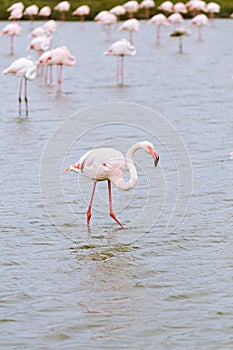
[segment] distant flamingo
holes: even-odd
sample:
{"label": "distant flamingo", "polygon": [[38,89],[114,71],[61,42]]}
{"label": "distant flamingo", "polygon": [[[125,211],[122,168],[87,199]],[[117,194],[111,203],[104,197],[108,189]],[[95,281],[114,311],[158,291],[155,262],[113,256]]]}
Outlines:
{"label": "distant flamingo", "polygon": [[172,14],[167,18],[169,22],[173,24],[175,26],[181,24],[183,21],[184,23],[184,20],[181,14],[179,13],[174,13]]}
{"label": "distant flamingo", "polygon": [[13,4],[8,8],[7,7],[7,12],[12,12],[13,10],[17,10],[16,9],[21,11],[22,13],[24,9],[24,6],[22,2],[18,2]]}
{"label": "distant flamingo", "polygon": [[233,152],[231,152],[230,155],[231,159],[233,159]]}
{"label": "distant flamingo", "polygon": [[99,14],[99,18],[97,19],[97,23],[100,23],[104,25],[105,31],[105,39],[108,41],[112,40],[111,39],[111,27],[112,25],[117,23],[117,16],[107,11],[108,12],[103,12],[101,16]]}
{"label": "distant flamingo", "polygon": [[170,13],[174,12],[173,11],[173,3],[170,1],[166,1],[162,3],[161,3],[159,7],[158,5],[158,9],[165,12]]}
{"label": "distant flamingo", "polygon": [[3,71],[3,74],[7,74],[19,76],[20,78],[20,84],[18,102],[19,100],[19,115],[20,117],[22,112],[21,107],[21,101],[22,101],[21,97],[23,84],[23,79],[24,81],[24,95],[26,110],[26,116],[28,116],[28,108],[27,87],[27,80],[31,80],[35,79],[36,75],[36,65],[34,61],[33,61],[31,57],[22,57],[24,58],[20,58],[15,61],[7,68]]}
{"label": "distant flamingo", "polygon": [[43,52],[40,56],[37,61],[37,66],[42,66],[42,70],[44,71],[43,67],[44,68],[45,67],[44,77],[45,85],[48,85],[48,70],[50,67],[50,80],[49,84],[51,85],[53,80],[52,72],[52,68],[53,66],[49,60],[52,54],[52,50],[48,50],[44,52]]}
{"label": "distant flamingo", "polygon": [[183,37],[189,35],[190,35],[189,29],[188,31],[185,27],[179,27],[175,29],[170,35],[171,37],[175,37],[179,38],[179,53],[182,53],[183,51]]}
{"label": "distant flamingo", "polygon": [[160,13],[151,18],[148,22],[150,24],[152,24],[156,26],[157,27],[156,34],[156,43],[159,44],[160,42],[160,27],[163,26],[168,26],[169,24],[167,17],[164,14]]}
{"label": "distant flamingo", "polygon": [[123,4],[124,9],[125,7],[126,12],[130,13],[129,14],[129,18],[133,18],[135,13],[138,11],[139,7],[139,6],[138,2],[134,0],[131,0]]}
{"label": "distant flamingo", "polygon": [[173,10],[175,13],[179,13],[186,14],[188,12],[186,4],[182,3],[183,2],[179,2],[175,4],[174,3]]}
{"label": "distant flamingo", "polygon": [[145,11],[145,19],[149,19],[150,15],[150,9],[154,7],[155,5],[154,0],[144,0],[140,3],[139,7],[140,9],[144,9]]}
{"label": "distant flamingo", "polygon": [[14,36],[19,36],[21,30],[21,26],[17,23],[11,23],[5,26],[0,34],[3,35],[9,35],[10,37],[10,54],[13,55],[14,53]]}
{"label": "distant flamingo", "polygon": [[123,67],[124,60],[124,56],[132,56],[136,55],[136,50],[134,46],[129,42],[125,39],[122,39],[112,44],[110,48],[103,54],[106,55],[112,55],[117,56],[117,71],[116,69],[117,84],[122,85],[123,85],[124,81],[124,65]]}
{"label": "distant flamingo", "polygon": [[61,20],[64,21],[65,21],[65,13],[69,11],[70,7],[70,3],[67,1],[63,1],[61,2],[54,7],[54,10],[57,11],[61,12]]}
{"label": "distant flamingo", "polygon": [[85,18],[86,15],[87,17],[90,13],[90,7],[86,5],[81,5],[83,6],[79,6],[75,11],[73,11],[72,15],[77,16],[81,17],[80,18],[81,25],[83,26]]}
{"label": "distant flamingo", "polygon": [[[79,161],[65,170],[65,172],[74,171],[94,181],[94,184],[90,201],[87,212],[87,226],[90,226],[91,213],[92,205],[96,187],[97,181],[108,181],[109,204],[110,208],[110,216],[123,228],[122,223],[118,220],[113,211],[111,186],[111,182],[116,185],[116,187],[125,191],[129,190],[135,187],[137,179],[137,171],[134,165],[133,158],[135,152],[141,149],[145,152],[151,154],[154,160],[154,165],[157,166],[159,161],[159,157],[152,144],[147,141],[142,141],[130,147],[125,158],[120,151],[112,148],[104,148],[94,149],[89,151],[81,157]],[[130,176],[128,181],[124,181],[124,174],[125,164],[128,168]]]}
{"label": "distant flamingo", "polygon": [[70,66],[74,66],[76,62],[75,58],[65,46],[62,46],[57,48],[50,51],[51,55],[44,60],[48,64],[57,66],[57,93],[61,93],[62,75],[62,69],[63,65]]}
{"label": "distant flamingo", "polygon": [[39,16],[41,16],[44,20],[49,18],[51,14],[51,8],[49,6],[45,6],[41,8],[39,12]]}
{"label": "distant flamingo", "polygon": [[22,18],[23,14],[23,13],[20,8],[15,8],[17,9],[12,10],[10,14],[9,19],[10,20],[16,21]]}
{"label": "distant flamingo", "polygon": [[201,41],[202,41],[202,27],[206,25],[208,21],[208,20],[207,16],[203,14],[199,14],[194,17],[193,18],[190,23],[192,25],[196,25],[198,28],[198,40]]}
{"label": "distant flamingo", "polygon": [[29,46],[28,45],[28,50],[35,50],[38,54],[38,58],[42,53],[43,52],[47,50],[51,47],[51,36],[43,35],[42,36],[38,36],[32,39],[32,40]]}
{"label": "distant flamingo", "polygon": [[130,40],[129,40],[132,45],[133,43],[133,32],[137,32],[139,31],[140,23],[137,19],[133,18],[127,20],[116,30],[120,31],[123,30],[128,31],[130,36]]}
{"label": "distant flamingo", "polygon": [[39,9],[37,5],[32,5],[28,7],[27,7],[24,12],[24,16],[25,15],[29,16],[30,20],[33,20],[36,15],[37,17],[39,10]]}
{"label": "distant flamingo", "polygon": [[190,1],[186,3],[186,5],[192,13],[193,16],[195,16],[201,12],[201,11],[205,12],[206,10],[206,2],[201,0],[190,0]]}
{"label": "distant flamingo", "polygon": [[126,12],[125,8],[124,7],[124,6],[119,5],[117,6],[116,6],[109,10],[109,12],[115,15],[115,17],[116,15],[119,21],[120,17],[120,16],[125,14]]}
{"label": "distant flamingo", "polygon": [[206,7],[206,11],[210,14],[210,19],[212,24],[212,28],[214,26],[215,16],[215,14],[220,12],[220,5],[214,2],[209,2],[211,3],[208,3]]}

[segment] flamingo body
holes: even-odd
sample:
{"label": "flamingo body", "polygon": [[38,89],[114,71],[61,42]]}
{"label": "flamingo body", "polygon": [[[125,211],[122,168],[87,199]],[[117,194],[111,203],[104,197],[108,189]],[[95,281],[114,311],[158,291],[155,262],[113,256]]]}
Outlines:
{"label": "flamingo body", "polygon": [[[157,167],[159,157],[152,144],[147,141],[143,141],[132,146],[128,151],[125,158],[120,151],[112,148],[100,148],[89,151],[82,156],[79,161],[65,170],[66,172],[73,171],[82,175],[94,181],[94,185],[90,202],[87,212],[87,225],[90,226],[91,213],[91,209],[95,191],[96,183],[99,181],[108,181],[110,211],[110,215],[122,228],[123,226],[119,220],[118,220],[113,212],[112,203],[111,182],[115,184],[119,188],[126,191],[134,188],[137,180],[137,172],[133,162],[133,156],[135,152],[141,149],[152,156]],[[125,166],[129,168],[130,179],[127,181],[124,180],[124,174]]]}
{"label": "flamingo body", "polygon": [[13,39],[14,41],[14,36],[19,36],[19,35],[21,31],[21,26],[17,23],[11,23],[5,26],[0,34],[3,35],[9,35],[10,37],[10,54],[13,55],[14,53],[14,46]]}
{"label": "flamingo body", "polygon": [[51,8],[49,6],[45,6],[41,8],[39,12],[39,16],[46,18],[48,18],[51,14]]}

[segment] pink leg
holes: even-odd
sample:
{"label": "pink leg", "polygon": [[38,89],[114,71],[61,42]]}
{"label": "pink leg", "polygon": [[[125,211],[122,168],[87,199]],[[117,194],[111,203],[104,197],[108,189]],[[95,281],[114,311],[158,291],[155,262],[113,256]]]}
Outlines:
{"label": "pink leg", "polygon": [[120,221],[118,220],[113,212],[112,199],[111,187],[111,183],[109,179],[108,181],[108,185],[109,197],[110,213],[110,216],[123,228],[124,228]]}
{"label": "pink leg", "polygon": [[45,70],[44,77],[45,85],[48,85],[48,65],[45,65]]}
{"label": "pink leg", "polygon": [[151,9],[147,8],[145,10],[145,19],[149,19],[150,15],[150,10]]}
{"label": "pink leg", "polygon": [[93,187],[92,193],[89,205],[87,212],[87,224],[88,228],[90,226],[91,212],[92,205],[95,191],[96,186],[97,182],[95,180]]}
{"label": "pink leg", "polygon": [[124,56],[121,56],[120,59],[120,75],[121,79],[120,82],[122,86],[124,83]]}
{"label": "pink leg", "polygon": [[119,85],[119,70],[120,58],[121,57],[117,56],[117,60],[116,75],[117,85]]}
{"label": "pink leg", "polygon": [[10,37],[10,55],[14,55],[14,37],[12,34]]}
{"label": "pink leg", "polygon": [[51,64],[50,69],[50,85],[52,85],[53,79],[53,75],[52,72],[53,74],[52,70],[53,68],[51,67],[53,67]]}
{"label": "pink leg", "polygon": [[157,44],[161,43],[160,42],[160,26],[157,26],[156,39]]}
{"label": "pink leg", "polygon": [[129,40],[132,45],[133,45],[133,32],[131,30],[129,36],[130,34],[130,40]]}
{"label": "pink leg", "polygon": [[198,40],[201,41],[202,41],[202,27],[198,27]]}
{"label": "pink leg", "polygon": [[62,65],[58,65],[57,68],[57,93],[60,93],[61,92],[62,76]]}

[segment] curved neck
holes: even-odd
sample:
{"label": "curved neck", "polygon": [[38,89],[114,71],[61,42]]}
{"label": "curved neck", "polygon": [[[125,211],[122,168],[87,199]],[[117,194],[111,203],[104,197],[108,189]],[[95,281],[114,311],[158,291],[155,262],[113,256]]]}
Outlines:
{"label": "curved neck", "polygon": [[126,164],[128,168],[130,177],[128,181],[125,181],[123,178],[115,180],[115,182],[113,179],[113,183],[119,188],[126,191],[131,189],[134,188],[135,185],[137,180],[137,171],[134,165],[133,158],[135,152],[141,148],[140,142],[139,144],[136,144],[129,148],[126,155]]}

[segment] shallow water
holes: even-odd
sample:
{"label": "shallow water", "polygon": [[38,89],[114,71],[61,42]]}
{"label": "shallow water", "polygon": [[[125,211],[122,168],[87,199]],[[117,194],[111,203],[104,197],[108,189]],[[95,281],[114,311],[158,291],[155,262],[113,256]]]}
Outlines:
{"label": "shallow water", "polygon": [[[59,23],[52,46],[65,44],[76,57],[77,65],[72,68],[64,67],[63,93],[57,97],[54,86],[45,87],[41,76],[29,84],[29,119],[19,118],[17,112],[17,78],[5,76],[1,78],[1,101],[0,144],[2,217],[1,224],[1,349],[12,349],[229,349],[233,347],[232,248],[233,199],[232,172],[233,164],[228,155],[233,149],[232,97],[233,80],[232,55],[233,43],[226,39],[232,37],[233,25],[232,20],[217,20],[215,28],[204,27],[203,42],[198,42],[196,28],[192,28],[192,35],[184,39],[184,54],[178,54],[178,42],[169,36],[170,29],[163,29],[161,45],[155,45],[155,29],[142,21],[140,32],[135,35],[135,45],[138,50],[137,56],[125,58],[125,87],[115,86],[115,57],[102,56],[111,43],[106,43],[101,28],[94,23],[85,23],[85,29],[80,29],[78,23]],[[152,160],[142,152],[136,157],[139,176],[136,188],[131,192],[113,191],[115,211],[126,227],[123,231],[108,217],[106,183],[99,184],[90,233],[85,226],[85,212],[91,189],[90,181],[71,174],[63,174],[63,170],[89,149],[101,145],[116,147],[124,153],[130,145],[146,137],[153,141],[160,156],[160,166],[154,170]],[[166,122],[172,124],[177,135],[183,138],[190,158],[193,175],[188,182],[193,188],[191,202],[180,225],[169,232],[166,227],[179,190],[184,186],[178,179],[183,171],[174,166],[184,149],[172,159],[171,152],[177,152],[173,147],[163,143],[153,110],[159,113]],[[24,22],[21,36],[15,40],[15,58],[27,54],[29,23]],[[0,70],[8,66],[12,59],[8,54],[8,38],[2,38]],[[41,153],[48,151],[48,142],[56,134],[55,129],[63,131],[53,144],[52,163],[46,163]],[[72,114],[77,113],[78,126],[76,138],[70,137],[72,130],[64,128],[65,119],[72,127]],[[138,105],[139,116],[131,105],[123,105],[123,113],[118,105],[95,105],[120,101]],[[59,193],[50,173],[59,174],[64,198]],[[68,205],[75,218],[74,223],[63,216]],[[118,116],[121,123],[113,125],[110,114]],[[128,36],[114,31],[113,40]],[[62,165],[56,161],[60,151],[64,161]],[[46,198],[45,188],[51,201],[45,209]],[[142,208],[147,208],[147,202],[149,210],[142,214]],[[87,131],[80,135],[82,127]],[[107,125],[100,126],[103,119]],[[129,116],[131,108],[135,114]]]}

